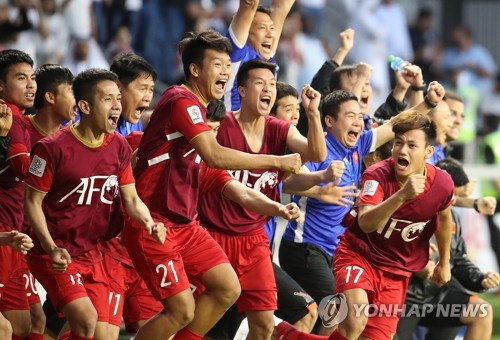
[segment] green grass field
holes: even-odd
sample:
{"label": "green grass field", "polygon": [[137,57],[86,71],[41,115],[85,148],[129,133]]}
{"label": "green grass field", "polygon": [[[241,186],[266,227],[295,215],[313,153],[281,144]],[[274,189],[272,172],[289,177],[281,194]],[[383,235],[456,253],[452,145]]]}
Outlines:
{"label": "green grass field", "polygon": [[500,294],[484,294],[480,296],[489,302],[492,306],[494,313],[493,329],[493,333],[492,340],[500,340]]}

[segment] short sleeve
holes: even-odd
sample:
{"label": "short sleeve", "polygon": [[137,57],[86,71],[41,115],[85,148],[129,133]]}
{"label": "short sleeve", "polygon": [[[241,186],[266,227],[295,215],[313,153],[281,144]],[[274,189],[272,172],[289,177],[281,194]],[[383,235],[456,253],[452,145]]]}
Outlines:
{"label": "short sleeve", "polygon": [[363,131],[363,132],[360,138],[360,146],[359,150],[360,154],[360,158],[364,158],[367,154],[373,151],[375,151],[376,143],[376,129],[374,129],[367,131]]}
{"label": "short sleeve", "polygon": [[202,113],[202,109],[197,102],[194,101],[187,98],[182,98],[175,101],[172,106],[172,114],[170,120],[170,124],[173,129],[179,132],[186,137],[189,142],[195,137],[200,134],[211,130],[206,123]]}
{"label": "short sleeve", "polygon": [[47,193],[50,189],[53,179],[54,174],[54,170],[51,158],[45,147],[40,144],[36,144],[32,151],[32,160],[25,179],[25,183],[29,186],[36,190]]}
{"label": "short sleeve", "polygon": [[227,170],[217,169],[212,168],[208,167],[204,162],[201,169],[201,179],[200,192],[202,195],[209,192],[221,193],[225,185],[229,182],[234,179]]}
{"label": "short sleeve", "polygon": [[362,188],[360,192],[360,198],[359,205],[371,205],[375,206],[383,202],[384,198],[384,192],[382,187],[379,181],[371,175],[364,175],[362,181]]}
{"label": "short sleeve", "polygon": [[135,179],[134,179],[131,165],[129,164],[126,168],[121,170],[118,174],[118,182],[120,187],[130,185],[135,183]]}
{"label": "short sleeve", "polygon": [[21,116],[13,116],[13,120],[11,129],[9,131],[9,135],[11,139],[10,150],[9,149],[8,159],[10,159],[20,155],[28,155],[31,147],[29,132],[28,131]]}

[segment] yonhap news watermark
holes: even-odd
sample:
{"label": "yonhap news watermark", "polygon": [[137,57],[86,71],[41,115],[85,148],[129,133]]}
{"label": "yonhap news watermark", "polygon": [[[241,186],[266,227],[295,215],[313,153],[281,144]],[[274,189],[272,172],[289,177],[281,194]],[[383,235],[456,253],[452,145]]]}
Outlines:
{"label": "yonhap news watermark", "polygon": [[336,295],[330,295],[324,298],[320,303],[318,309],[318,313],[324,326],[328,328],[333,327],[344,321],[347,316],[350,309],[354,310],[354,316],[358,318],[363,316],[368,317],[393,317],[397,316],[404,317],[412,317],[423,318],[427,316],[433,316],[443,318],[458,318],[462,316],[469,317],[486,317],[488,314],[488,304],[471,304],[467,303],[445,304],[382,304],[353,304],[348,306],[345,294],[341,293]]}

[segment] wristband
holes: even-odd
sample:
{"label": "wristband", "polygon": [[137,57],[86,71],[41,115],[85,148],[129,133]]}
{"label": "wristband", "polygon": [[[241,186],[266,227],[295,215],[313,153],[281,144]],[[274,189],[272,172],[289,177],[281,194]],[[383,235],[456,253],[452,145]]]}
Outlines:
{"label": "wristband", "polygon": [[424,83],[421,86],[411,85],[410,88],[412,91],[425,91],[427,87],[427,84]]}
{"label": "wristband", "polygon": [[478,206],[478,199],[475,199],[473,203],[473,207],[476,212],[480,213]]}
{"label": "wristband", "polygon": [[424,102],[426,106],[430,109],[436,108],[437,107],[437,103],[435,103],[431,102],[427,95],[424,98]]}

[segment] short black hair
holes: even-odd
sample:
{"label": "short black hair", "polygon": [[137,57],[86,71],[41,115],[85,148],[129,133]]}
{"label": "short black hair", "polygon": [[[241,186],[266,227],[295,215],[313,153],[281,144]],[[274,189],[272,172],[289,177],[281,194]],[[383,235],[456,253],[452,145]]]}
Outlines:
{"label": "short black hair", "polygon": [[356,70],[357,66],[353,64],[346,64],[348,65],[343,65],[336,68],[332,73],[330,77],[330,81],[329,85],[330,87],[330,91],[338,90],[342,90],[341,86],[342,78],[344,74],[350,77],[356,73]]}
{"label": "short black hair", "polygon": [[80,73],[76,76],[73,82],[73,90],[75,98],[77,105],[80,100],[84,100],[92,104],[93,102],[95,88],[99,82],[103,81],[108,80],[118,83],[118,77],[115,73],[108,70],[102,69],[91,68]]}
{"label": "short black hair", "polygon": [[437,162],[435,166],[440,168],[448,173],[451,177],[454,183],[454,187],[460,187],[465,185],[469,183],[469,179],[463,168],[462,164],[457,160],[453,158],[449,157],[444,159]]}
{"label": "short black hair", "polygon": [[399,115],[394,118],[392,130],[396,136],[401,135],[411,130],[421,130],[425,133],[426,139],[426,144],[432,146],[436,144],[437,132],[436,124],[427,114],[423,114],[417,111],[413,110],[409,110],[399,114]]}
{"label": "short black hair", "polygon": [[223,36],[218,32],[214,30],[207,30],[199,33],[193,32],[188,32],[178,45],[178,49],[181,55],[185,79],[187,82],[190,78],[190,71],[189,67],[193,63],[201,67],[205,55],[205,51],[210,49],[230,55],[232,51],[232,46],[228,38]]}
{"label": "short black hair", "polygon": [[352,100],[358,102],[358,99],[354,93],[341,90],[335,90],[327,95],[324,99],[322,103],[321,109],[322,119],[323,123],[326,116],[332,116],[336,121],[338,118],[338,114],[340,111],[340,106],[344,103]]}
{"label": "short black hair", "polygon": [[35,72],[37,83],[37,90],[35,96],[34,105],[36,109],[41,109],[45,104],[45,95],[48,91],[57,95],[57,87],[62,84],[67,84],[72,85],[74,77],[71,71],[66,67],[56,64],[45,64],[38,68]]}
{"label": "short black hair", "polygon": [[261,5],[260,4],[257,8],[256,12],[259,12],[264,13],[270,16],[271,16],[271,9],[269,7],[265,7]]}
{"label": "short black hair", "polygon": [[222,101],[218,100],[211,100],[208,105],[207,108],[207,117],[206,115],[207,120],[212,120],[210,121],[218,122],[222,121],[225,117],[226,113],[226,109],[225,105]]}
{"label": "short black hair", "polygon": [[237,86],[244,86],[249,77],[249,72],[254,69],[267,69],[271,71],[274,75],[276,71],[276,65],[271,62],[262,59],[256,58],[247,61],[242,64],[241,65],[236,76],[236,80]]}
{"label": "short black hair", "polygon": [[28,63],[32,68],[34,63],[32,58],[26,53],[18,50],[12,49],[7,49],[0,52],[0,80],[6,81],[6,76],[9,71],[11,66],[16,64],[23,63]]}
{"label": "short black hair", "polygon": [[151,76],[155,82],[157,78],[157,74],[153,67],[142,57],[132,53],[124,53],[126,54],[121,54],[114,58],[110,66],[110,70],[115,73],[116,73],[121,83],[126,86],[141,76]]}
{"label": "short black hair", "polygon": [[279,100],[285,97],[292,96],[296,98],[298,98],[298,91],[292,86],[291,85],[284,82],[278,81],[276,84],[276,99],[274,104],[271,110],[271,114],[275,115],[278,107],[279,105]]}

